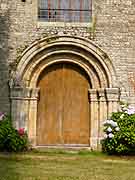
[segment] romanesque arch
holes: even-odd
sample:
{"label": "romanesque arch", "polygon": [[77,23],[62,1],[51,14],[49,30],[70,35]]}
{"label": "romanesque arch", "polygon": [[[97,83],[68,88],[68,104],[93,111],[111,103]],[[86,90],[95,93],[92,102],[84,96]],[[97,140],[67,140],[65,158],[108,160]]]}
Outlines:
{"label": "romanesque arch", "polygon": [[89,142],[89,146],[94,149],[98,147],[100,140],[103,136],[102,131],[102,123],[109,115],[113,111],[117,111],[117,103],[119,99],[119,92],[117,84],[115,70],[111,61],[107,55],[97,46],[91,41],[84,38],[79,37],[75,37],[64,35],[59,36],[54,36],[45,38],[34,43],[23,52],[22,57],[18,65],[15,73],[21,80],[20,87],[15,86],[11,88],[12,110],[12,115],[14,120],[15,118],[14,125],[17,127],[24,126],[28,130],[28,134],[32,144],[36,146],[36,135],[37,109],[39,93],[40,89],[36,86],[40,75],[47,68],[53,64],[66,62],[67,63],[73,64],[83,69],[87,75],[90,81],[90,89],[88,89],[89,94],[90,110],[91,108],[90,117],[91,125]]}

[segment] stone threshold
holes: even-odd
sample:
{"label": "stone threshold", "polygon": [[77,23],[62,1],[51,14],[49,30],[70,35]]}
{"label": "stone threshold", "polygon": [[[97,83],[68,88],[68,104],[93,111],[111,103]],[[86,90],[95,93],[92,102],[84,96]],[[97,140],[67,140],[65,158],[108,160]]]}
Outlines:
{"label": "stone threshold", "polygon": [[79,145],[81,144],[77,145],[69,145],[65,144],[67,145],[43,145],[41,146],[37,145],[39,146],[34,146],[33,149],[40,150],[46,150],[51,149],[54,150],[52,149],[63,150],[90,150],[91,152],[92,148],[88,145]]}

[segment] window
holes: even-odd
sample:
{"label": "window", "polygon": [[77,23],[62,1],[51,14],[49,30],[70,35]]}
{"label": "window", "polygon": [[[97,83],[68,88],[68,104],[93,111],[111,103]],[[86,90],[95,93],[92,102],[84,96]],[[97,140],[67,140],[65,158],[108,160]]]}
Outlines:
{"label": "window", "polygon": [[88,22],[86,23],[90,22],[91,18],[92,11],[92,5],[91,1],[93,0],[39,0],[39,19],[40,21],[51,22]]}

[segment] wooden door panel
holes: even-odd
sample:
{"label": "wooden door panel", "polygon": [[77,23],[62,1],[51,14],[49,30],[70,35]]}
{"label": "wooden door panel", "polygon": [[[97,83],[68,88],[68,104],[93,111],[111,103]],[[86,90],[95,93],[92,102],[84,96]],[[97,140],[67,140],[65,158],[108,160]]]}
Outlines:
{"label": "wooden door panel", "polygon": [[38,144],[38,145],[42,145],[61,144],[61,135],[62,137],[61,130],[62,129],[61,126],[63,117],[62,108],[63,110],[62,101],[62,95],[61,97],[62,91],[62,74],[61,76],[62,71],[62,67],[60,64],[57,68],[57,66],[53,66],[47,70],[47,71],[44,76],[40,79],[38,86],[40,87],[40,99],[38,107],[38,119],[37,130],[38,138],[37,136]]}
{"label": "wooden door panel", "polygon": [[89,128],[90,130],[89,121],[89,116],[88,95],[88,91],[89,85],[88,81],[84,72],[77,67],[70,64],[65,63],[63,64],[56,64],[48,68],[43,72],[38,84],[40,88],[40,100],[38,106],[38,111],[37,134],[37,141],[38,145],[47,145],[68,144],[80,144],[89,145]]}
{"label": "wooden door panel", "polygon": [[89,144],[89,118],[88,99],[88,84],[89,86],[87,79],[82,74],[80,70],[76,67],[70,64],[65,64],[64,67],[64,74],[63,72],[64,80],[64,110],[63,129],[63,133],[64,143],[67,144]]}

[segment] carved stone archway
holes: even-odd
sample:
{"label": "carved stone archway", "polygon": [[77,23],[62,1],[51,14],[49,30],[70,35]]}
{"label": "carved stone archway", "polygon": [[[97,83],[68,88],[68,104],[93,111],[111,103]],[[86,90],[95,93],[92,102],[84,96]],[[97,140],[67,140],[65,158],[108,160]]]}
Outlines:
{"label": "carved stone archway", "polygon": [[34,43],[28,48],[23,52],[22,57],[18,65],[15,73],[20,79],[23,85],[19,87],[15,86],[11,88],[11,97],[12,117],[14,121],[14,126],[18,128],[20,127],[24,127],[27,129],[29,137],[33,146],[36,146],[36,130],[37,114],[38,94],[40,90],[37,86],[38,79],[43,70],[50,65],[55,63],[62,62],[68,62],[76,64],[85,70],[91,82],[91,89],[89,89],[89,97],[91,113],[91,123],[90,148],[97,149],[100,144],[100,140],[103,136],[102,129],[102,123],[109,115],[113,111],[117,111],[117,106],[119,99],[119,91],[116,79],[115,69],[114,68],[111,61],[105,53],[97,46],[91,41],[84,38],[68,36],[54,36],[43,39]]}

